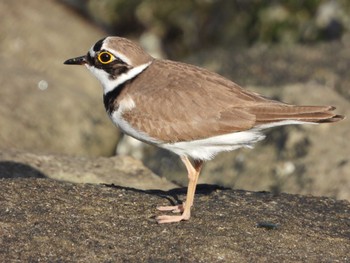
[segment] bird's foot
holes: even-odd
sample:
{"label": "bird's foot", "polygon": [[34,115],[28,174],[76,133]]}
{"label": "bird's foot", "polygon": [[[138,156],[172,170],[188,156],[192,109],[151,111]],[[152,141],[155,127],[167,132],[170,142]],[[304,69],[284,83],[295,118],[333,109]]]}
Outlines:
{"label": "bird's foot", "polygon": [[170,211],[174,213],[183,213],[180,215],[161,215],[156,217],[156,221],[160,224],[164,223],[168,223],[179,222],[185,220],[189,220],[190,216],[190,209],[187,210],[189,211],[185,211],[185,203],[182,204],[173,206],[161,206],[157,207],[158,210],[163,211]]}
{"label": "bird's foot", "polygon": [[156,222],[160,224],[167,223],[179,222],[183,220],[189,220],[190,216],[191,215],[185,215],[185,213],[184,213],[181,215],[172,216],[168,215],[163,215],[156,217]]}
{"label": "bird's foot", "polygon": [[162,211],[170,211],[174,213],[180,213],[184,211],[184,209],[185,203],[182,204],[173,206],[159,206],[158,205],[157,210]]}

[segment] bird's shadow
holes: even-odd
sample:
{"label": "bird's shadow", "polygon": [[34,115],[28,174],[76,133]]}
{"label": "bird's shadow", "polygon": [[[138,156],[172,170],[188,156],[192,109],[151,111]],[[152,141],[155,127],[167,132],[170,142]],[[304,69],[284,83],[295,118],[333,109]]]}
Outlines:
{"label": "bird's shadow", "polygon": [[[13,161],[0,161],[0,178],[8,179],[11,178],[47,178],[49,177],[37,169],[27,164],[22,163]],[[161,197],[166,199],[173,205],[177,205],[183,203],[178,196],[186,195],[187,187],[182,187],[176,188],[166,191],[156,189],[148,190],[143,190],[130,187],[119,186],[114,184],[102,184],[102,185],[116,189],[121,189],[135,192],[145,194]],[[197,185],[196,194],[199,195],[208,195],[217,190],[229,189],[216,185],[201,184]]]}
{"label": "bird's shadow", "polygon": [[[167,191],[154,189],[150,190],[143,190],[127,187],[120,186],[112,184],[103,184],[104,186],[109,187],[116,189],[121,189],[135,192],[145,194],[161,197],[166,199],[172,204],[170,205],[175,205],[182,204],[182,202],[179,198],[180,195],[186,195],[187,189],[187,187],[185,187],[175,188]],[[209,195],[217,190],[225,190],[230,189],[220,186],[216,185],[204,184],[198,184],[196,190],[196,195]]]}
{"label": "bird's shadow", "polygon": [[47,178],[47,176],[43,173],[30,165],[18,162],[12,161],[0,161],[0,178],[7,178],[5,179],[14,178]]}

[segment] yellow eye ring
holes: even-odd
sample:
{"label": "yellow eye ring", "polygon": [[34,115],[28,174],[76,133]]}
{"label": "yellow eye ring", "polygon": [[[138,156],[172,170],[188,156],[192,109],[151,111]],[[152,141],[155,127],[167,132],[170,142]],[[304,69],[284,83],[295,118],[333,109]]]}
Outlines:
{"label": "yellow eye ring", "polygon": [[113,61],[115,58],[112,54],[106,51],[102,51],[104,52],[99,53],[97,59],[98,57],[98,61],[103,64],[107,64]]}

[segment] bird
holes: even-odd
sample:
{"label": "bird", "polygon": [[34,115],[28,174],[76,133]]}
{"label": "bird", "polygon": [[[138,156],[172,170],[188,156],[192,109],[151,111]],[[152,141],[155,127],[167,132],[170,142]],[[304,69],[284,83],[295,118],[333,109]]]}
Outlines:
{"label": "bird", "polygon": [[[198,178],[204,163],[214,158],[218,153],[236,150],[243,147],[252,148],[254,144],[266,138],[263,131],[269,128],[285,125],[332,123],[342,120],[346,117],[334,113],[335,107],[331,106],[298,106],[268,98],[243,88],[232,81],[216,73],[200,67],[180,62],[163,59],[157,59],[148,54],[139,44],[123,37],[113,36],[108,36],[95,43],[85,55],[66,60],[63,64],[72,65],[85,65],[101,83],[103,90],[103,102],[107,113],[114,124],[120,128],[122,132],[144,142],[170,151],[178,155],[187,169],[188,183],[186,199],[182,204],[171,206],[160,206],[156,208],[164,213],[156,217],[157,223],[169,223],[190,220]],[[167,212],[178,213],[169,215]]]}

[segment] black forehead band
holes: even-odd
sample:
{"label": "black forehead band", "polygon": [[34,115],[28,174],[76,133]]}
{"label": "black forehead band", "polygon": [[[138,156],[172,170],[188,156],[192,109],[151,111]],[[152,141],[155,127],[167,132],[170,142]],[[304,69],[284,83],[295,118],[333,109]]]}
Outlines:
{"label": "black forehead band", "polygon": [[91,56],[89,51],[86,56],[87,61],[89,65],[93,65],[94,63],[94,58],[92,57]]}
{"label": "black forehead band", "polygon": [[104,38],[102,39],[97,42],[96,43],[93,48],[93,51],[97,52],[98,51],[101,49],[103,42],[106,38]]}

